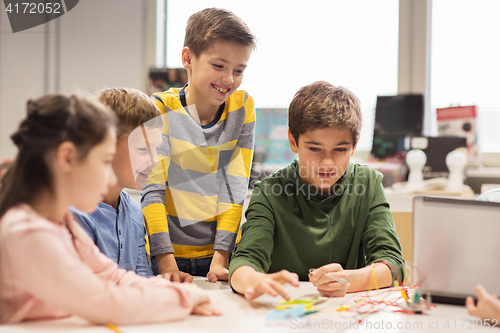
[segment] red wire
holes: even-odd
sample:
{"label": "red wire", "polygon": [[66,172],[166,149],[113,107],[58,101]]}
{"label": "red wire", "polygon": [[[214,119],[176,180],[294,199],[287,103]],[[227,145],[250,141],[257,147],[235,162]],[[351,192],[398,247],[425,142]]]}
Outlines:
{"label": "red wire", "polygon": [[[395,307],[400,309],[392,311],[395,312],[413,314],[415,313],[411,310],[403,307],[402,308],[401,301],[404,297],[400,296],[395,299],[391,300],[372,300],[371,298],[380,296],[394,292],[394,289],[388,289],[386,290],[382,290],[375,294],[365,295],[359,295],[354,301],[356,304],[353,306],[349,307],[344,311],[349,312],[353,312],[359,314],[368,314],[378,312],[385,310],[390,307]],[[408,297],[408,293],[414,288],[421,287],[418,285],[414,285],[416,286],[410,287],[406,286],[402,287],[404,292]],[[427,305],[424,303],[420,303],[420,305]]]}

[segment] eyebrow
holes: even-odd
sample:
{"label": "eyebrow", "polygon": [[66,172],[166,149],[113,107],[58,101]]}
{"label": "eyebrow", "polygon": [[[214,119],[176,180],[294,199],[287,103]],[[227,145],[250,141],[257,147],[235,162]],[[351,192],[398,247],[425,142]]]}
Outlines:
{"label": "eyebrow", "polygon": [[[217,57],[219,58],[215,58],[215,60],[217,60],[221,61],[225,63],[229,63],[229,61],[223,58]],[[242,67],[246,68],[248,66],[245,64],[240,64],[235,67]]]}
{"label": "eyebrow", "polygon": [[[322,143],[317,142],[313,141],[306,141],[305,144],[309,144],[322,146]],[[348,141],[344,141],[346,142],[340,142],[336,144],[338,146],[345,145],[349,145],[352,143]]]}

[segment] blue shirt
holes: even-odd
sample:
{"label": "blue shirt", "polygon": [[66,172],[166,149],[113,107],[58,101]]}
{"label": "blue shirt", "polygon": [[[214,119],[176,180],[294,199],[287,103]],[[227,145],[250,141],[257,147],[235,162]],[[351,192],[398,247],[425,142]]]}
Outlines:
{"label": "blue shirt", "polygon": [[118,212],[111,206],[105,203],[100,202],[96,211],[91,214],[84,213],[73,207],[70,208],[76,219],[93,240],[100,250],[100,251],[113,260],[122,268],[129,271],[134,271],[138,274],[147,277],[153,276],[152,271],[147,259],[147,255],[145,247],[146,243],[146,231],[141,206],[125,192],[121,190]]}

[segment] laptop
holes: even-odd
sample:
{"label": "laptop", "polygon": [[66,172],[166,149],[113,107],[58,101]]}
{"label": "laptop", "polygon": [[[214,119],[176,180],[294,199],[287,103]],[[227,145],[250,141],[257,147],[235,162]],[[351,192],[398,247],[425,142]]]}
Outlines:
{"label": "laptop", "polygon": [[500,294],[500,203],[429,197],[415,197],[413,201],[413,233],[414,283],[421,283],[424,293],[429,290],[433,302],[464,305],[465,299],[469,295],[475,297],[474,288],[476,284],[481,284],[491,293]]}

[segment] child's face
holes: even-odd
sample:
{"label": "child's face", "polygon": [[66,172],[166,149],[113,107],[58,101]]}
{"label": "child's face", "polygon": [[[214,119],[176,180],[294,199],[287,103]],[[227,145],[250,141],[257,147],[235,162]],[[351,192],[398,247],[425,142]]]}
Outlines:
{"label": "child's face", "polygon": [[342,130],[332,127],[328,127],[321,129],[309,130],[299,136],[298,144],[290,133],[288,133],[289,141],[292,151],[298,154],[300,175],[303,181],[316,187],[321,190],[324,194],[331,194],[329,191],[332,187],[346,171],[350,158],[354,152],[355,148],[353,141],[352,133],[348,130]]}
{"label": "child's face", "polygon": [[216,41],[209,49],[201,53],[199,57],[195,57],[187,47],[183,51],[183,61],[184,67],[190,72],[190,79],[188,88],[188,92],[194,97],[190,100],[197,101],[202,98],[212,105],[218,107],[233,93],[237,90],[241,83],[243,78],[243,74],[251,53],[251,47],[228,41]]}
{"label": "child's face", "polygon": [[161,143],[162,139],[162,129],[145,126],[139,126],[128,134],[120,138],[117,145],[117,153],[113,162],[113,167],[118,179],[118,184],[123,187],[140,190],[145,187],[149,174],[157,163],[157,150]]}
{"label": "child's face", "polygon": [[[117,177],[117,183],[122,188],[127,188],[139,190],[145,187],[149,174],[157,163],[157,150],[161,142],[161,128],[154,128],[146,126],[140,126],[119,138],[117,145],[117,150],[115,158],[113,161],[113,168]],[[149,150],[143,131],[144,128],[149,145]]]}
{"label": "child's face", "polygon": [[103,200],[110,188],[116,184],[116,177],[113,170],[112,165],[113,158],[116,150],[116,134],[113,129],[107,135],[104,141],[92,148],[84,160],[78,163],[73,170],[68,183],[71,193],[69,193],[72,199],[72,205],[83,211],[88,212],[94,211],[98,203]]}

